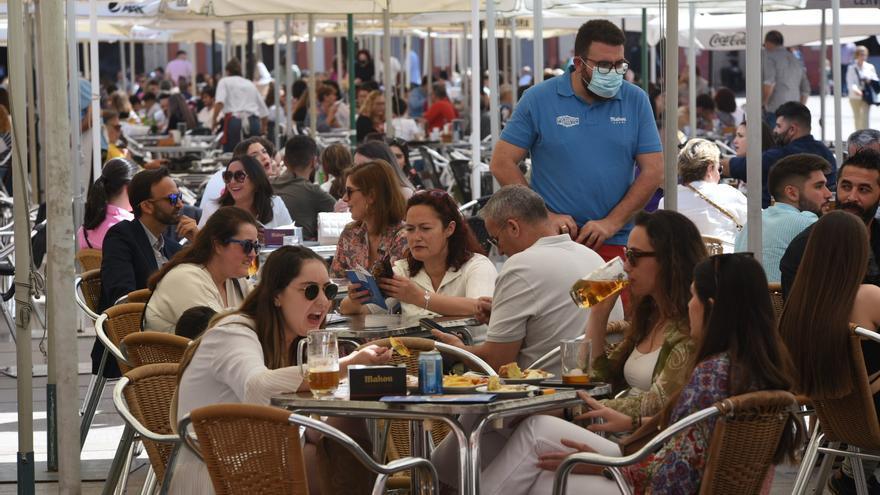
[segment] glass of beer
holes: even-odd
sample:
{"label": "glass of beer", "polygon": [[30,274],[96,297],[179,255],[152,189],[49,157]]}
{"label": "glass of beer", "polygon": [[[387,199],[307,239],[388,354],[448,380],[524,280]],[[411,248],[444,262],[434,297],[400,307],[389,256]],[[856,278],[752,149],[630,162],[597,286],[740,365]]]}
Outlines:
{"label": "glass of beer", "polygon": [[308,383],[314,397],[319,399],[332,398],[339,384],[340,379],[339,364],[339,356],[336,332],[321,330],[316,330],[309,333],[307,343]]}
{"label": "glass of beer", "polygon": [[570,291],[570,295],[575,303],[582,308],[588,308],[616,294],[625,288],[629,283],[622,259],[615,257],[583,278],[576,281]]}
{"label": "glass of beer", "polygon": [[591,359],[591,342],[584,340],[563,340],[560,345],[562,380],[563,384],[574,384],[583,385],[590,383]]}

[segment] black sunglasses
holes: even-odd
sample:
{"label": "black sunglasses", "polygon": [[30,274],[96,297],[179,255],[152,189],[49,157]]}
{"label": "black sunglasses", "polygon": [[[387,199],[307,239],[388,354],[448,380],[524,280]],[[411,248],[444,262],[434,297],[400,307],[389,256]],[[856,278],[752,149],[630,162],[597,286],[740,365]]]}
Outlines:
{"label": "black sunglasses", "polygon": [[[318,297],[321,287],[316,283],[309,283],[306,287],[299,289],[303,291],[307,300],[312,301]],[[322,288],[325,296],[328,300],[332,301],[338,293],[339,287],[333,283],[329,283]]]}
{"label": "black sunglasses", "polygon": [[225,241],[226,244],[232,243],[239,244],[242,248],[245,254],[248,254],[252,251],[254,251],[255,255],[259,255],[263,246],[257,241],[248,239],[244,240],[234,239],[230,238]]}
{"label": "black sunglasses", "polygon": [[167,199],[170,203],[172,207],[176,205],[182,200],[182,193],[171,193],[164,197],[156,198],[151,198],[149,201],[153,202]]}
{"label": "black sunglasses", "polygon": [[631,266],[635,267],[637,264],[639,258],[646,257],[656,257],[656,252],[643,251],[627,248],[624,253],[627,261]]}
{"label": "black sunglasses", "polygon": [[230,183],[233,179],[239,183],[243,183],[248,176],[245,172],[240,170],[233,172],[227,170],[223,172],[222,176],[224,183]]}

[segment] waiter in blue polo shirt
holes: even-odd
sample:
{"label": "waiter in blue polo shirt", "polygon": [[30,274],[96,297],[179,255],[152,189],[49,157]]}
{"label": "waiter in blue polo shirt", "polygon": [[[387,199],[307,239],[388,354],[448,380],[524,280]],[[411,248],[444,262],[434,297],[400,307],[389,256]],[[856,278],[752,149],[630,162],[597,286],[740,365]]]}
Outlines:
{"label": "waiter in blue polo shirt", "polygon": [[[532,161],[531,187],[543,197],[559,230],[596,251],[606,259],[622,255],[632,226],[631,217],[644,207],[663,180],[663,162],[660,139],[647,95],[636,86],[623,80],[629,64],[624,58],[624,32],[607,20],[593,20],[581,25],[576,37],[574,63],[567,74],[550,79],[526,91],[507,124],[492,155],[491,171],[501,185],[528,184],[517,164],[530,152]],[[641,169],[636,177],[635,166]]]}

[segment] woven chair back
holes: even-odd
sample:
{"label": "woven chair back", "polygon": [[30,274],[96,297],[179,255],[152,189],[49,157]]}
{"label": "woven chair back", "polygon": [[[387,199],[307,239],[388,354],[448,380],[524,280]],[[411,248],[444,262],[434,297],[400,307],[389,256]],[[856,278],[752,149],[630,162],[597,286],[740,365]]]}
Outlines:
{"label": "woven chair back", "polygon": [[[108,317],[104,323],[104,330],[109,339],[115,346],[120,347],[123,339],[129,335],[140,331],[140,325],[142,316],[145,309],[145,304],[141,303],[126,303],[107,308],[104,312]],[[126,373],[133,368],[124,362],[118,362],[121,372]]]}
{"label": "woven chair back", "polygon": [[759,494],[772,465],[774,454],[796,405],[796,400],[793,394],[783,391],[759,391],[729,398],[716,404],[721,414],[718,418],[711,438],[708,459],[701,483],[700,494],[735,495]]}
{"label": "woven chair back", "polygon": [[703,235],[701,236],[709,256],[723,254],[723,242],[720,238],[709,236]]}
{"label": "woven chair back", "polygon": [[86,248],[84,249],[80,249],[76,256],[76,258],[83,272],[93,270],[100,270],[102,262],[102,251],[96,249]]}
{"label": "woven chair back", "polygon": [[123,352],[133,367],[137,367],[149,364],[168,363],[178,364],[191,339],[163,332],[143,331],[130,334],[123,338],[121,348]]}
{"label": "woven chair back", "polygon": [[784,306],[784,301],[781,284],[772,282],[768,284],[768,289],[770,296],[776,322],[778,322],[781,317]]}
{"label": "woven chair back", "polygon": [[847,395],[837,398],[810,397],[827,441],[844,443],[867,450],[880,450],[880,426],[870,387],[861,346],[861,339],[853,333],[854,325],[850,330],[850,355],[840,357],[849,360],[853,387]]}
{"label": "woven chair back", "polygon": [[81,274],[81,284],[80,289],[84,300],[86,304],[92,311],[97,313],[102,289],[102,285],[100,269],[92,269]]}
{"label": "woven chair back", "polygon": [[[435,342],[430,339],[415,337],[400,337],[396,339],[408,348],[411,352],[411,356],[407,357],[402,356],[396,352],[394,352],[388,364],[395,365],[405,364],[407,369],[407,374],[418,376],[418,361],[420,353],[424,351],[430,351],[435,349]],[[359,347],[358,350],[368,345],[376,345],[389,348],[391,347],[390,340],[386,338],[370,342]]]}
{"label": "woven chair back", "polygon": [[146,288],[133,291],[127,294],[127,298],[126,303],[145,303],[149,300],[152,293],[153,292],[149,289]]}
{"label": "woven chair back", "polygon": [[[168,412],[170,408],[171,400],[177,385],[177,365],[168,363],[162,364],[150,364],[136,368],[124,374],[130,381],[122,391],[129,409],[133,416],[144,426],[153,433],[167,435],[173,435]],[[157,442],[142,437],[142,442],[147,452],[151,465],[159,480],[163,480],[170,455],[174,447],[173,443]]]}
{"label": "woven chair back", "polygon": [[248,404],[219,404],[193,410],[190,415],[202,454],[217,495],[257,493],[269,493],[303,495],[308,494],[303,456],[297,427],[290,424],[288,420],[290,413],[282,409]]}

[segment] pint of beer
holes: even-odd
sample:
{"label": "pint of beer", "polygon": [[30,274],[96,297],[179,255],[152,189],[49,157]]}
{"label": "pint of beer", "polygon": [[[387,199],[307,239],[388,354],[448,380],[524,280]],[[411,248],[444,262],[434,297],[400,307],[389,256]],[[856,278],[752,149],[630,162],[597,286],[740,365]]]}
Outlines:
{"label": "pint of beer", "polygon": [[576,281],[569,292],[575,304],[586,309],[618,293],[628,285],[628,279],[623,267],[623,262],[619,257],[615,257],[583,278]]}
{"label": "pint of beer", "polygon": [[331,398],[338,387],[340,379],[339,366],[339,357],[336,332],[322,330],[310,331],[307,340],[308,382],[314,398]]}
{"label": "pint of beer", "polygon": [[580,340],[563,340],[560,345],[562,380],[563,384],[579,384],[583,385],[590,383],[591,359],[591,342]]}

